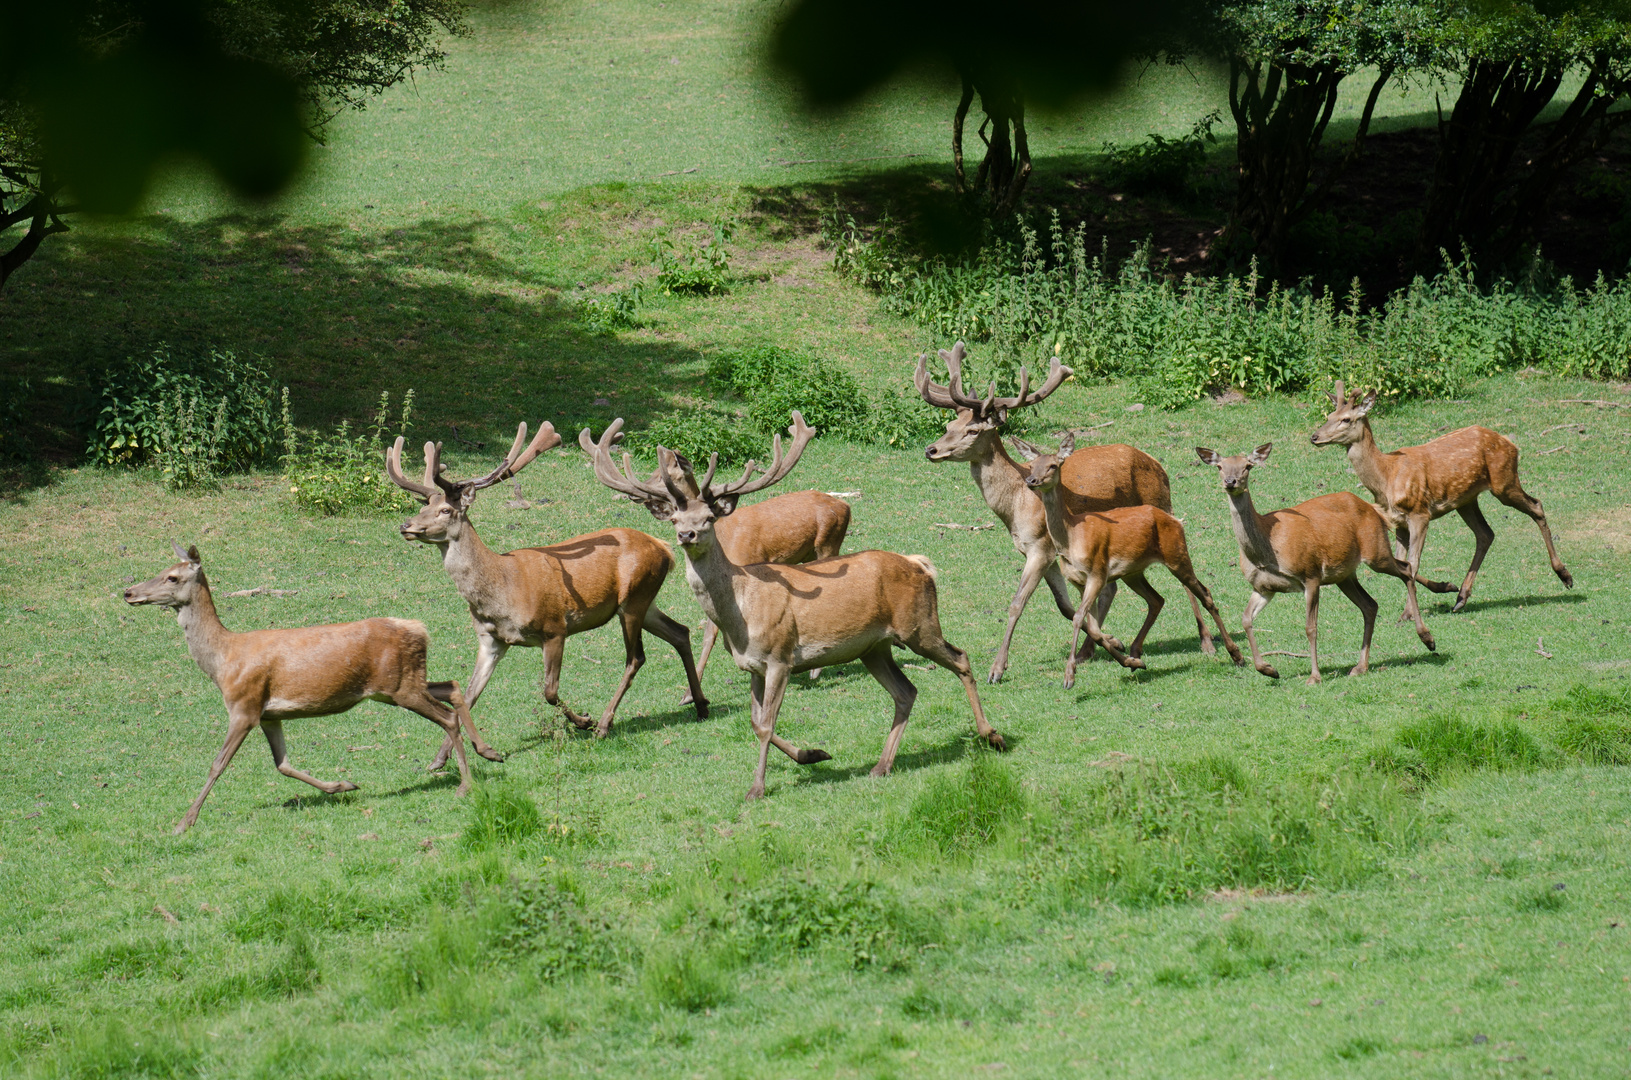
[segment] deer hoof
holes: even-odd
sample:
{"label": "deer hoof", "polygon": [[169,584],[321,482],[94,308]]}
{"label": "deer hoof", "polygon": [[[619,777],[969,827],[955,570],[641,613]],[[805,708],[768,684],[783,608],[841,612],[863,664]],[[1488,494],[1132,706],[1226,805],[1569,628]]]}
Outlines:
{"label": "deer hoof", "polygon": [[1567,569],[1562,567],[1557,567],[1557,575],[1566,588],[1572,589],[1574,585],[1574,580],[1571,573]]}
{"label": "deer hoof", "polygon": [[705,699],[694,703],[695,707],[696,719],[699,721],[709,718],[709,702]]}
{"label": "deer hoof", "polygon": [[801,751],[798,760],[798,764],[811,764],[831,760],[831,755],[822,749],[808,748]]}
{"label": "deer hoof", "polygon": [[1451,613],[1458,613],[1462,611],[1468,601],[1469,596],[1464,594],[1459,594],[1451,609]]}
{"label": "deer hoof", "polygon": [[1007,747],[1005,741],[999,733],[993,730],[986,737],[988,744],[994,749],[998,751],[1006,751]]}
{"label": "deer hoof", "polygon": [[988,676],[988,684],[995,685],[1000,683],[1004,673],[1001,668],[994,667],[990,672]]}
{"label": "deer hoof", "polygon": [[1106,636],[1105,642],[1109,650],[1116,652],[1126,652],[1125,648],[1119,640],[1110,636]]}
{"label": "deer hoof", "polygon": [[1323,680],[1321,675],[1316,672],[1307,679],[1307,684],[1312,686],[1321,684]]}
{"label": "deer hoof", "polygon": [[1123,666],[1133,670],[1139,670],[1146,669],[1147,665],[1141,658],[1134,656],[1128,656],[1123,662]]}
{"label": "deer hoof", "polygon": [[339,781],[331,793],[340,793],[358,790],[358,785],[348,781]]}
{"label": "deer hoof", "polygon": [[1362,664],[1356,666],[1350,670],[1349,675],[1351,677],[1355,677],[1363,675],[1368,672],[1368,666]]}
{"label": "deer hoof", "polygon": [[745,797],[746,801],[755,801],[764,797],[765,790],[762,784],[754,784],[748,791]]}
{"label": "deer hoof", "polygon": [[579,730],[586,730],[595,725],[594,722],[586,717],[580,716],[569,711],[563,710],[567,719]]}
{"label": "deer hoof", "polygon": [[172,829],[172,835],[177,836],[185,834],[190,827],[191,822],[184,820]]}
{"label": "deer hoof", "polygon": [[1201,638],[1200,648],[1203,655],[1211,656],[1216,654],[1217,650],[1215,645],[1210,638]]}
{"label": "deer hoof", "polygon": [[1257,666],[1256,670],[1268,677],[1278,679],[1280,676],[1277,670],[1271,665],[1264,663]]}
{"label": "deer hoof", "polygon": [[477,754],[484,759],[496,763],[502,763],[505,759],[504,755],[487,746],[476,747]]}
{"label": "deer hoof", "polygon": [[1425,630],[1419,632],[1419,636],[1424,646],[1430,651],[1436,652],[1436,643],[1431,633]]}
{"label": "deer hoof", "polygon": [[457,788],[455,793],[456,797],[465,797],[469,794],[471,786],[469,782],[464,782]]}
{"label": "deer hoof", "polygon": [[683,694],[680,703],[681,705],[692,704],[694,700],[692,693],[688,691]]}

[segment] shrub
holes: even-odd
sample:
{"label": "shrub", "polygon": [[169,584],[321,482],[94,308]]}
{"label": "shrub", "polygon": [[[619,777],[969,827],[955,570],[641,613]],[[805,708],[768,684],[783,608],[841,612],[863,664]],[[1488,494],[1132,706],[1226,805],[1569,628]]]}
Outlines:
{"label": "shrub", "polygon": [[[172,459],[193,470],[200,461],[213,459],[212,470],[239,471],[265,462],[273,453],[275,429],[273,411],[275,388],[266,370],[257,363],[239,360],[232,352],[215,349],[196,356],[176,355],[162,343],[149,354],[127,358],[102,372],[87,455],[96,463],[107,465],[142,465],[151,462],[163,449],[163,431],[167,423],[171,431]],[[211,448],[201,459],[195,450],[180,451],[177,447],[194,446],[202,433]]]}
{"label": "shrub", "polygon": [[721,295],[728,292],[730,285],[728,244],[734,234],[735,222],[717,222],[712,225],[710,238],[688,248],[682,255],[674,241],[660,234],[651,241],[652,262],[658,269],[656,280],[659,290],[668,295]]}
{"label": "shrub", "polygon": [[766,952],[799,952],[826,946],[840,948],[856,968],[887,962],[897,943],[898,935],[890,904],[871,882],[862,880],[826,881],[810,876],[782,878],[757,891],[729,899],[731,906],[725,921],[729,932],[747,955],[758,956]]}
{"label": "shrub", "polygon": [[643,299],[643,288],[637,281],[626,289],[599,296],[580,299],[576,306],[579,319],[592,333],[609,335],[621,330],[636,328],[640,325],[638,311]]}
{"label": "shrub", "polygon": [[34,402],[32,383],[26,378],[0,380],[0,462],[25,462],[34,460],[36,450],[28,435]]}
{"label": "shrub", "polygon": [[654,458],[658,446],[664,446],[685,456],[694,463],[705,463],[710,453],[719,453],[722,465],[741,465],[750,459],[767,460],[769,437],[743,422],[741,418],[724,415],[704,407],[689,407],[655,417],[643,431],[632,433],[626,441],[629,449]]}
{"label": "shrub", "polygon": [[[343,421],[330,433],[304,432],[305,446],[301,446],[302,436],[292,422],[287,387],[282,394],[283,468],[296,504],[303,509],[327,516],[350,512],[373,513],[404,513],[414,509],[413,498],[385,478],[383,467],[385,432],[389,422],[390,392],[382,392],[371,424],[352,435],[349,421]],[[414,390],[405,392],[397,432],[404,435],[411,424]]]}
{"label": "shrub", "polygon": [[228,400],[223,396],[217,403],[212,417],[198,395],[188,398],[178,391],[173,401],[158,402],[157,439],[153,459],[160,470],[165,486],[172,491],[201,490],[217,486],[227,428]]}
{"label": "shrub", "polygon": [[542,976],[549,979],[576,972],[590,971],[611,972],[624,965],[623,947],[616,927],[606,918],[587,912],[576,894],[554,882],[519,881],[504,901],[509,925],[495,938],[494,949],[503,954],[532,956]]}
{"label": "shrub", "polygon": [[1192,198],[1197,194],[1196,175],[1205,163],[1206,145],[1217,141],[1211,129],[1221,118],[1221,110],[1214,110],[1196,122],[1188,136],[1170,139],[1151,132],[1147,142],[1130,146],[1104,145],[1105,157],[1104,168],[1105,182],[1112,186],[1140,193],[1151,192],[1177,199]]}
{"label": "shrub", "polygon": [[792,410],[799,410],[811,426],[832,437],[853,441],[866,441],[870,436],[868,399],[856,381],[845,369],[827,361],[774,346],[764,346],[719,354],[710,361],[707,377],[714,386],[742,397],[747,403],[748,425],[762,432],[778,432],[788,427]]}

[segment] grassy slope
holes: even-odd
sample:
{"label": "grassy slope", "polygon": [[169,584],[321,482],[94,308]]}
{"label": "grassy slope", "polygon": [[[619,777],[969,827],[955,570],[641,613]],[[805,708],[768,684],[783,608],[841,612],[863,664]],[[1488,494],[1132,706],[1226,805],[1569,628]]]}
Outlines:
{"label": "grassy slope", "polygon": [[[494,790],[522,791],[597,841],[577,847],[539,841],[472,856],[454,840],[468,820],[448,781],[417,773],[435,741],[427,723],[379,705],[290,727],[295,762],[361,784],[358,794],[328,800],[274,774],[249,744],[184,841],[166,836],[218,746],[221,705],[162,612],[125,609],[116,589],[160,569],[170,535],[199,541],[219,592],[267,584],[299,595],[226,601],[223,616],[239,629],[399,613],[428,622],[437,675],[463,675],[473,655],[464,608],[427,550],[400,542],[388,520],[301,518],[263,475],[203,498],[170,497],[146,478],[79,470],[5,508],[0,573],[2,731],[21,752],[1,769],[0,877],[11,904],[0,1003],[7,1067],[44,1072],[164,1075],[202,1063],[206,1075],[443,1075],[483,1067],[545,1076],[592,1069],[653,1075],[942,1075],[1002,1061],[1010,1074],[1601,1074],[1624,1052],[1626,824],[1631,793],[1623,768],[1478,775],[1427,793],[1425,845],[1400,851],[1360,885],[1284,899],[1240,897],[1146,909],[1049,906],[1024,890],[1036,866],[1012,834],[968,863],[872,853],[933,782],[967,776],[967,708],[949,675],[911,671],[922,693],[894,778],[865,778],[885,731],[885,696],[853,665],[789,694],[783,732],[833,752],[830,766],[773,765],[769,800],[741,805],[753,758],[740,678],[721,662],[708,675],[716,715],[697,725],[678,706],[679,664],[656,645],[610,741],[539,739],[538,657],[512,653],[478,710],[485,731],[512,759],[478,770]],[[495,441],[521,414],[569,429],[626,414],[635,424],[698,390],[702,358],[721,345],[772,340],[829,352],[875,386],[901,380],[920,335],[830,277],[808,240],[753,216],[751,194],[698,181],[558,195],[591,171],[543,184],[450,225],[396,201],[388,228],[308,201],[283,220],[173,218],[80,233],[53,247],[7,300],[5,356],[49,368],[65,400],[95,356],[162,335],[264,352],[296,387],[302,417],[357,413],[381,386],[419,388],[427,436],[450,426]],[[1444,705],[1542,730],[1541,705],[1575,682],[1624,686],[1631,628],[1623,587],[1627,419],[1554,403],[1611,389],[1509,375],[1477,387],[1469,402],[1410,406],[1378,421],[1384,444],[1416,443],[1448,425],[1489,422],[1524,448],[1524,483],[1545,502],[1579,587],[1563,593],[1528,522],[1501,508],[1489,513],[1499,536],[1466,615],[1428,602],[1439,654],[1384,617],[1366,679],[1344,679],[1359,621],[1335,593],[1323,605],[1327,683],[1305,687],[1303,661],[1282,657],[1279,684],[1198,656],[1180,602],[1157,624],[1149,673],[1133,679],[1098,661],[1062,692],[1063,624],[1039,604],[1021,625],[1009,681],[984,695],[1035,806],[1081,791],[1117,753],[1169,763],[1223,755],[1260,785],[1347,768],[1398,726]],[[728,1000],[698,1013],[663,1005],[643,982],[550,981],[449,944],[431,959],[472,968],[394,1006],[389,991],[401,951],[457,936],[475,897],[511,874],[567,872],[593,904],[658,954],[687,940],[686,896],[713,896],[798,867],[872,876],[940,924],[941,941],[898,972],[855,972],[821,954],[727,971]],[[1233,622],[1244,601],[1221,493],[1188,447],[1279,443],[1254,488],[1263,508],[1353,483],[1339,455],[1307,446],[1312,409],[1289,400],[1129,415],[1121,387],[1069,385],[1043,416],[1143,446],[1167,463],[1202,573]],[[795,480],[816,488],[860,491],[850,546],[927,552],[941,568],[945,629],[984,666],[997,642],[1018,561],[1001,533],[925,530],[929,521],[989,521],[964,471],[904,452],[817,442]],[[639,274],[645,234],[734,210],[749,214],[739,261],[761,276],[723,299],[659,305],[648,328],[611,339],[584,338],[557,304],[558,289]],[[554,505],[520,512],[489,498],[476,517],[495,547],[545,542],[613,522],[664,531],[596,486],[575,450],[546,455],[522,479]],[[564,690],[579,707],[603,702],[619,671],[616,632],[605,628],[570,643]],[[257,928],[287,896],[320,898],[303,918],[312,953]],[[1455,576],[1470,557],[1469,534],[1451,519],[1431,534],[1428,567]],[[1303,650],[1300,604],[1287,597],[1262,618],[1268,648]],[[676,574],[661,603],[688,622],[699,613]],[[674,25],[650,32],[690,33],[698,12],[672,6]],[[1559,881],[1569,886],[1555,910],[1527,903]],[[1140,605],[1124,596],[1111,628],[1129,627]],[[1372,590],[1391,613],[1399,590],[1378,580]],[[491,456],[462,452],[453,468],[472,471]],[[1588,432],[1544,431],[1578,417]]]}

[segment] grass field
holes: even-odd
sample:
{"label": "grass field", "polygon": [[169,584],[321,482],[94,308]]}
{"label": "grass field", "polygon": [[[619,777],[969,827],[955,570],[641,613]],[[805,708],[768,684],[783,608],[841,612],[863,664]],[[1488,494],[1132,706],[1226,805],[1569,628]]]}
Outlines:
{"label": "grass field", "polygon": [[[1512,436],[1578,585],[1561,588],[1527,519],[1489,507],[1497,539],[1466,613],[1426,599],[1436,654],[1400,624],[1397,583],[1365,576],[1383,606],[1368,676],[1347,678],[1360,619],[1334,591],[1322,605],[1323,686],[1305,685],[1306,660],[1279,656],[1280,682],[1199,654],[1175,583],[1151,575],[1170,603],[1137,676],[1096,659],[1060,690],[1068,626],[1041,603],[1021,621],[1007,681],[982,693],[1009,754],[979,752],[959,686],[946,672],[907,669],[922,692],[892,777],[869,779],[890,716],[886,695],[854,664],[796,684],[782,712],[784,734],[833,754],[822,766],[772,761],[767,800],[743,804],[754,761],[743,678],[719,655],[708,673],[711,719],[692,721],[674,654],[655,642],[608,741],[569,734],[540,697],[538,655],[512,650],[476,711],[505,764],[476,763],[477,793],[455,799],[456,778],[423,773],[438,736],[427,722],[379,704],[287,726],[295,765],[361,788],[333,798],[278,776],[249,742],[184,839],[169,836],[220,745],[223,706],[163,611],[126,608],[118,592],[167,566],[170,537],[199,544],[217,594],[263,585],[296,593],[222,601],[235,630],[400,615],[430,627],[432,677],[466,679],[474,652],[465,608],[430,550],[401,541],[393,518],[303,516],[272,473],[237,477],[209,496],[168,495],[152,475],[64,467],[0,505],[0,730],[21,753],[0,771],[0,875],[9,947],[0,958],[0,1071],[34,1077],[739,1076],[1598,1076],[1628,1071],[1631,608],[1624,569],[1631,544],[1631,415],[1559,401],[1626,397],[1625,388],[1509,372],[1452,401],[1400,406],[1376,421],[1385,448],[1479,422]],[[703,368],[720,348],[774,342],[831,356],[872,390],[904,385],[923,336],[832,275],[814,241],[815,213],[836,196],[877,203],[924,181],[911,167],[853,176],[831,163],[764,170],[758,155],[841,158],[899,149],[938,154],[946,102],[879,108],[877,124],[781,130],[743,81],[731,124],[660,125],[624,159],[558,150],[595,137],[593,115],[548,129],[546,102],[603,99],[617,141],[634,130],[625,79],[645,78],[682,113],[723,92],[738,9],[669,3],[614,49],[599,30],[629,24],[624,8],[553,8],[538,31],[524,7],[485,10],[448,70],[342,124],[328,171],[275,212],[224,212],[180,181],[156,195],[162,215],[56,237],[1,300],[0,355],[43,389],[36,434],[65,451],[99,362],[162,339],[260,353],[291,388],[302,424],[360,415],[380,389],[419,391],[419,436],[446,439],[456,474],[490,467],[518,420],[551,420],[570,438],[520,477],[533,510],[488,492],[474,518],[494,548],[549,542],[612,523],[671,533],[597,484],[569,435],[624,415],[632,428],[704,395]],[[1233,627],[1246,600],[1221,487],[1190,449],[1277,445],[1252,485],[1260,510],[1357,484],[1339,453],[1307,443],[1321,413],[1309,397],[1131,413],[1128,386],[1070,383],[1042,407],[1034,437],[1072,425],[1142,447],[1165,463],[1198,565]],[[992,522],[962,466],[927,464],[919,450],[816,440],[788,484],[858,494],[848,547],[926,553],[939,565],[945,633],[984,669],[999,641],[1020,561],[1003,533],[932,527]],[[641,328],[602,338],[583,332],[569,297],[650,276],[647,241],[738,215],[734,290],[706,300],[655,299]],[[585,712],[605,701],[622,668],[610,626],[570,640],[562,694]],[[1471,556],[1470,533],[1452,517],[1429,534],[1427,571],[1457,579]],[[1302,604],[1284,596],[1259,621],[1266,649],[1304,652]],[[502,81],[516,106],[470,125],[461,98]],[[1154,124],[1149,109],[1063,145],[1074,153]],[[676,571],[660,605],[692,625],[701,614]],[[728,169],[627,184],[730,151]],[[643,67],[646,56],[698,64],[690,85]],[[1128,631],[1143,608],[1124,592],[1109,628]],[[475,138],[508,173],[448,150]],[[561,83],[525,77],[547,61]]]}

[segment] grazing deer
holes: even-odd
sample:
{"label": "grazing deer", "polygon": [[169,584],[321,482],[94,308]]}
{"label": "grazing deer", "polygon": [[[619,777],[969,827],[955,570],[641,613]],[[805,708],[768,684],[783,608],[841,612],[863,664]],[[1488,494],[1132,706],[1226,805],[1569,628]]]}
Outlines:
{"label": "grazing deer", "polygon": [[666,497],[679,542],[687,554],[687,578],[701,607],[718,628],[737,666],[751,674],[751,721],[760,743],[758,765],[748,799],[763,797],[769,747],[773,745],[801,765],[830,759],[826,751],[798,748],[775,735],[775,726],[790,674],[858,659],[895,701],[894,722],[872,776],[890,772],[917,692],[890,654],[900,644],[955,673],[963,684],[981,737],[1000,750],[1005,744],[984,716],[967,655],[944,639],[938,619],[935,569],[927,558],[868,550],[792,566],[774,564],[738,565],[725,554],[715,524],[735,511],[739,498],[775,485],[791,471],[815,432],[795,410],[790,451],[784,458],[780,435],[775,437],[771,467],[755,479],[755,463],[749,462],[739,481],[714,485],[717,454],[700,482],[672,451],[660,447],[658,477],[645,483],[637,479],[627,454],[621,472],[610,459],[610,448],[619,420],[596,443],[595,471],[602,484],[649,505]]}
{"label": "grazing deer", "polygon": [[[919,356],[914,381],[925,402],[955,412],[942,437],[925,449],[928,461],[966,461],[986,503],[1006,527],[1015,546],[1025,558],[1019,586],[1011,602],[1004,636],[987,680],[999,683],[1005,670],[1016,625],[1038,583],[1046,580],[1061,615],[1074,621],[1075,612],[1059,570],[1041,502],[1024,481],[1025,470],[1010,457],[1002,444],[1001,430],[1011,410],[1031,406],[1047,398],[1073,371],[1054,358],[1044,385],[1031,393],[1028,372],[1022,367],[1019,395],[997,398],[993,385],[984,399],[965,393],[962,384],[963,342],[938,354],[948,368],[948,384],[938,386],[930,380],[926,354]],[[1170,481],[1158,461],[1129,445],[1118,444],[1078,449],[1064,464],[1061,481],[1067,513],[1080,513],[1143,505],[1171,511]],[[1194,594],[1190,598],[1204,654],[1216,651]],[[1117,589],[1112,581],[1100,596],[1096,621],[1103,624]],[[1091,655],[1095,643],[1090,637],[1085,645],[1083,659]]]}
{"label": "grazing deer", "polygon": [[[539,454],[561,442],[552,425],[546,422],[529,445],[524,421],[505,460],[487,475],[458,482],[445,478],[440,462],[441,444],[426,443],[424,482],[409,481],[401,469],[402,437],[386,454],[387,475],[395,483],[427,504],[400,527],[403,538],[439,547],[445,569],[469,606],[478,639],[478,658],[468,686],[468,703],[473,707],[508,648],[518,645],[542,648],[545,665],[544,697],[581,730],[594,726],[598,737],[608,736],[617,707],[645,660],[642,631],[648,631],[675,648],[683,664],[698,718],[706,718],[708,710],[693,661],[688,631],[653,604],[675,560],[669,548],[649,535],[627,528],[603,529],[556,544],[495,553],[483,543],[467,514],[478,492],[518,473]],[[620,620],[626,655],[624,676],[597,725],[560,701],[559,684],[566,638],[605,625],[615,614]]]}
{"label": "grazing deer", "polygon": [[445,745],[456,753],[462,780],[456,794],[466,795],[472,782],[459,730],[461,722],[475,743],[481,741],[456,682],[428,683],[426,672],[429,637],[422,622],[388,618],[302,628],[231,632],[220,623],[196,545],[185,550],[174,544],[178,563],[153,579],[125,589],[124,600],[131,605],[155,604],[175,609],[191,656],[222,692],[229,716],[228,737],[210,769],[206,784],[174,831],[177,836],[191,828],[212,788],[249,733],[258,726],[264,731],[278,772],[331,794],[357,789],[348,781],[323,782],[289,764],[282,728],[282,720],[343,713],[365,699],[391,703],[429,718],[445,731]]}
{"label": "grazing deer", "polygon": [[[743,508],[716,523],[715,534],[728,559],[739,566],[760,563],[798,564],[838,555],[850,523],[851,510],[848,504],[833,496],[814,490],[781,495]],[[718,635],[717,625],[705,618],[703,649],[697,665],[699,681],[703,675]],[[668,521],[672,508],[665,490],[661,499],[629,498],[645,507],[657,520]],[[677,453],[674,458],[680,466],[674,479],[683,485],[694,479],[689,462]],[[598,451],[586,428],[580,435],[580,446],[592,459]],[[812,679],[820,677],[819,667],[808,672]],[[688,690],[681,704],[692,700]],[[657,487],[659,479],[654,475],[650,483]]]}
{"label": "grazing deer", "polygon": [[1475,536],[1475,553],[1451,611],[1461,612],[1468,600],[1478,571],[1495,537],[1477,504],[1479,495],[1487,490],[1504,504],[1526,514],[1537,524],[1553,570],[1566,587],[1572,588],[1573,578],[1558,556],[1541,503],[1523,490],[1518,477],[1518,449],[1509,439],[1481,425],[1462,428],[1421,445],[1382,454],[1376,445],[1368,417],[1376,402],[1376,395],[1344,397],[1344,383],[1337,381],[1331,398],[1334,408],[1310,439],[1315,446],[1346,445],[1349,462],[1363,485],[1371,491],[1382,514],[1400,542],[1399,559],[1407,564],[1412,581],[1408,582],[1406,616],[1416,619],[1418,632],[1431,648],[1431,638],[1420,618],[1415,585],[1417,581],[1434,592],[1456,591],[1452,585],[1417,578],[1429,522],[1456,510]]}
{"label": "grazing deer", "polygon": [[[1257,514],[1249,491],[1249,471],[1267,460],[1273,444],[1265,444],[1248,454],[1226,458],[1207,448],[1195,448],[1201,462],[1218,467],[1230,505],[1232,528],[1241,551],[1240,566],[1254,592],[1242,617],[1256,671],[1278,679],[1277,669],[1262,660],[1253,630],[1255,619],[1276,593],[1302,591],[1306,599],[1311,684],[1322,682],[1317,653],[1317,626],[1320,588],[1334,583],[1361,610],[1364,626],[1359,661],[1349,675],[1365,674],[1378,606],[1356,577],[1361,562],[1377,572],[1408,580],[1407,571],[1397,563],[1389,547],[1386,525],[1376,508],[1350,492],[1334,492],[1264,515]],[[1430,635],[1422,634],[1428,649],[1435,648]]]}
{"label": "grazing deer", "polygon": [[[1165,603],[1144,575],[1149,566],[1163,564],[1214,618],[1229,654],[1238,666],[1245,661],[1227,631],[1212,596],[1194,573],[1182,524],[1167,511],[1148,505],[1076,512],[1067,509],[1062,492],[1062,465],[1074,451],[1074,436],[1067,435],[1057,453],[1048,453],[1016,441],[1016,450],[1029,461],[1024,482],[1043,504],[1049,536],[1064,565],[1064,575],[1081,589],[1081,604],[1073,614],[1073,633],[1063,688],[1073,688],[1078,657],[1076,643],[1084,626],[1089,636],[1123,666],[1138,669],[1146,666],[1142,658],[1143,644]],[[1118,642],[1106,635],[1092,610],[1103,588],[1121,579],[1149,605],[1146,619],[1125,653]]]}

